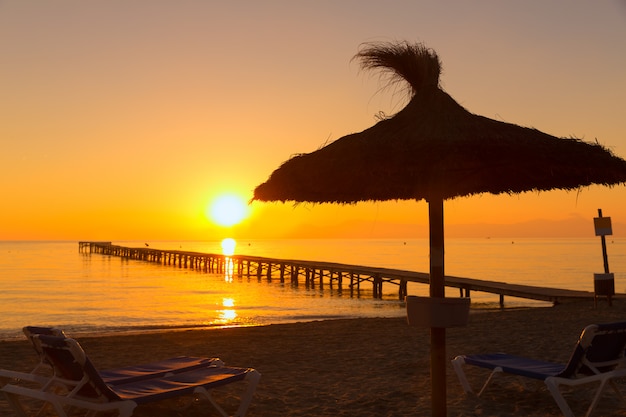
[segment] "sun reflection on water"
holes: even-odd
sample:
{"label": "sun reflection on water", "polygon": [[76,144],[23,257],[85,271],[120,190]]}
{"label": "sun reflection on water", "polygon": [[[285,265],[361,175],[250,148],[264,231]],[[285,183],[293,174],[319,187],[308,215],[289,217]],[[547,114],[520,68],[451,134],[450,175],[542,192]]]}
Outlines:
{"label": "sun reflection on water", "polygon": [[236,241],[231,238],[226,238],[221,241],[222,252],[224,256],[224,280],[227,282],[233,282],[234,267],[234,263],[232,258],[230,257],[234,255],[236,245]]}
{"label": "sun reflection on water", "polygon": [[239,316],[234,308],[235,302],[233,298],[223,298],[222,305],[223,309],[217,311],[218,315],[218,321],[222,324],[227,324],[232,322]]}

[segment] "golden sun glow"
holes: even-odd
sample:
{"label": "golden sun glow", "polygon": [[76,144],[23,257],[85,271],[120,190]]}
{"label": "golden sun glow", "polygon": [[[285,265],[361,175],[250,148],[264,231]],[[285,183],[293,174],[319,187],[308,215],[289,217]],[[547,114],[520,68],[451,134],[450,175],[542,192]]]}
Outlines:
{"label": "golden sun glow", "polygon": [[211,202],[207,215],[212,221],[221,226],[229,227],[238,224],[247,217],[249,212],[247,203],[243,197],[235,194],[224,194],[219,196]]}
{"label": "golden sun glow", "polygon": [[236,242],[234,239],[230,238],[226,238],[222,240],[221,245],[223,253],[226,256],[230,256],[234,255],[235,250],[236,246]]}

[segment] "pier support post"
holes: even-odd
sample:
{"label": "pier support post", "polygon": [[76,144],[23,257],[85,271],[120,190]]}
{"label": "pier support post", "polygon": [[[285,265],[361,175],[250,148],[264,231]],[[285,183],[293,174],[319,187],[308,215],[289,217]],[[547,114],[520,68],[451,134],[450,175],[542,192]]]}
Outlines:
{"label": "pier support post", "polygon": [[405,280],[401,280],[399,286],[399,300],[403,302],[408,294],[407,285],[408,287],[408,282]]}

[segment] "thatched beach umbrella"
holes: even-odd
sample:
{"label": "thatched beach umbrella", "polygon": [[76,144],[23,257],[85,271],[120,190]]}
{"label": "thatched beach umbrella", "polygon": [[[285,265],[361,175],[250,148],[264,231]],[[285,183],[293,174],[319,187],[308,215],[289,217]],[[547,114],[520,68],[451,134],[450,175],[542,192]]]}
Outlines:
{"label": "thatched beach umbrella", "polygon": [[[626,182],[626,162],[597,143],[588,143],[572,138],[558,138],[536,130],[494,120],[470,113],[439,87],[441,64],[436,53],[420,44],[399,43],[367,44],[355,57],[360,60],[363,68],[388,70],[398,80],[405,80],[410,86],[411,98],[406,107],[396,114],[359,133],[347,135],[312,153],[298,155],[285,162],[271,174],[268,180],[254,189],[254,200],[345,204],[363,201],[425,199],[429,204],[430,228],[430,297],[445,297],[443,227],[443,200],[486,192],[495,194],[558,189],[569,190],[592,184],[612,185]],[[446,415],[445,348],[445,328],[432,328],[431,333],[431,371],[433,391],[433,415]]]}

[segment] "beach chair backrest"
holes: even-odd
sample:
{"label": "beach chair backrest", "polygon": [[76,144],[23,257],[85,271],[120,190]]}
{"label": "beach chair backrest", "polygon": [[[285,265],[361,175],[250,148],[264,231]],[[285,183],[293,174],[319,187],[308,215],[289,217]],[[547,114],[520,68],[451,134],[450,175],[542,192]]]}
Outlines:
{"label": "beach chair backrest", "polygon": [[614,323],[589,325],[583,331],[565,370],[558,376],[569,378],[574,378],[580,375],[587,375],[598,374],[613,370],[619,366],[624,360],[624,352],[626,348],[626,322],[618,322]]}
{"label": "beach chair backrest", "polygon": [[34,343],[33,338],[36,335],[43,335],[61,337],[66,337],[63,331],[60,329],[52,327],[27,326],[22,329],[24,333],[28,340],[30,340],[38,354],[42,353],[38,349],[37,343]]}
{"label": "beach chair backrest", "polygon": [[48,362],[53,367],[54,375],[60,383],[67,383],[71,382],[72,387],[67,388],[70,392],[69,396],[76,396],[97,401],[118,400],[119,398],[104,382],[78,342],[70,338],[45,335],[36,335],[32,338]]}
{"label": "beach chair backrest", "polygon": [[26,326],[22,329],[26,337],[30,339],[33,335],[40,334],[54,336],[63,337],[65,336],[64,332],[60,329],[53,327],[30,326]]}
{"label": "beach chair backrest", "polygon": [[27,326],[22,329],[24,334],[31,343],[36,352],[39,357],[40,361],[36,367],[30,373],[39,373],[43,368],[47,368],[48,363],[46,362],[44,357],[37,343],[32,339],[36,335],[44,335],[61,337],[65,337],[65,335],[61,329],[50,327],[31,326]]}

